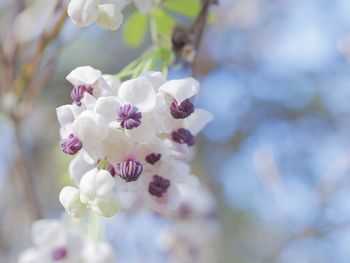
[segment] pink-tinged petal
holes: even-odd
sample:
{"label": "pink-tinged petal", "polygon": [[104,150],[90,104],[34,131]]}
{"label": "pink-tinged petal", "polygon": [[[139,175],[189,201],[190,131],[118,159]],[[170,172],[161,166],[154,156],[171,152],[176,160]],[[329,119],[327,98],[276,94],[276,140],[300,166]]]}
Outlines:
{"label": "pink-tinged petal", "polygon": [[120,87],[118,92],[119,96],[126,104],[130,104],[139,108],[143,112],[147,112],[153,110],[156,104],[156,96],[155,91],[151,83],[144,77],[138,77],[138,78],[126,81],[122,83]]}
{"label": "pink-tinged petal", "polygon": [[199,89],[199,85],[198,81],[193,78],[187,78],[183,79],[175,80],[170,80],[160,87],[160,90],[165,92],[170,95],[179,103],[183,102],[183,101],[192,97],[198,93]]}

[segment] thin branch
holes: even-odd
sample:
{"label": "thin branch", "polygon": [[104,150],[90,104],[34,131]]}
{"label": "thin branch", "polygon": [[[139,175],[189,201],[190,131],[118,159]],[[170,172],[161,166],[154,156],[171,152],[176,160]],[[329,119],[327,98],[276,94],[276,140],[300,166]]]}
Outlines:
{"label": "thin branch", "polygon": [[46,47],[51,41],[57,37],[66,19],[67,15],[67,8],[65,5],[61,10],[59,17],[53,27],[51,31],[47,33],[47,32],[42,33],[37,43],[33,54],[24,65],[22,69],[16,79],[14,87],[15,94],[19,96],[22,95],[23,91],[30,83],[34,75],[37,73],[43,53]]}
{"label": "thin branch", "polygon": [[202,0],[202,7],[195,21],[190,29],[190,32],[194,34],[194,42],[193,44],[195,52],[196,50],[196,55],[192,63],[192,76],[195,77],[198,75],[197,72],[197,63],[198,54],[203,36],[204,31],[207,24],[207,19],[209,11],[210,5],[213,4],[218,4],[218,0]]}

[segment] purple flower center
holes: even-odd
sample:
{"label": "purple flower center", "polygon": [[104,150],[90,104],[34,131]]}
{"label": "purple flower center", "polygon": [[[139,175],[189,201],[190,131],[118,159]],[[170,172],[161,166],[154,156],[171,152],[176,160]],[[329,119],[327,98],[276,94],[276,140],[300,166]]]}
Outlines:
{"label": "purple flower center", "polygon": [[63,259],[67,256],[67,250],[63,247],[59,247],[55,249],[54,249],[51,254],[51,256],[54,261],[59,261]]}
{"label": "purple flower center", "polygon": [[177,102],[175,99],[172,103],[170,107],[170,112],[174,119],[182,119],[186,118],[191,115],[194,111],[194,106],[190,99],[185,99],[187,100],[182,101],[180,105],[179,106]]}
{"label": "purple flower center", "polygon": [[154,153],[150,153],[152,154],[147,155],[145,159],[147,163],[149,163],[153,165],[158,161],[161,159],[161,155],[160,153],[156,154]]}
{"label": "purple flower center", "polygon": [[118,112],[118,116],[117,120],[119,121],[122,128],[131,129],[138,127],[141,123],[142,114],[136,106],[133,106],[129,104],[128,104],[121,107],[120,108]]}
{"label": "purple flower center", "polygon": [[84,96],[84,95],[87,91],[91,96],[93,92],[93,88],[90,86],[80,85],[76,87],[71,91],[71,97],[73,101],[77,106],[81,106],[81,101]]}
{"label": "purple flower center", "polygon": [[182,128],[181,128],[176,131],[173,131],[172,134],[172,139],[176,142],[182,144],[186,144],[189,146],[193,146],[195,143],[195,139],[191,132],[189,130]]}
{"label": "purple flower center", "polygon": [[126,181],[127,182],[136,181],[140,176],[143,170],[143,166],[140,162],[129,159],[123,162],[118,163],[115,170],[116,174]]}
{"label": "purple flower center", "polygon": [[77,138],[72,132],[68,137],[60,141],[60,145],[64,153],[71,155],[73,155],[77,153],[82,147],[82,143],[79,138]]}
{"label": "purple flower center", "polygon": [[153,176],[153,180],[149,185],[148,190],[150,194],[159,198],[163,196],[167,191],[170,186],[170,180],[169,180],[157,175],[155,175]]}

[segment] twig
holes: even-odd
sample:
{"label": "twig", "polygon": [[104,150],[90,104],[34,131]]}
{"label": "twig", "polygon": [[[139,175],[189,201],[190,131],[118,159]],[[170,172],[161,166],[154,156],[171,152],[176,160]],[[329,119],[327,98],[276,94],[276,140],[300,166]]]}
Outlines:
{"label": "twig", "polygon": [[196,54],[194,59],[192,63],[192,76],[194,77],[198,77],[198,71],[197,67],[198,63],[197,64],[198,58],[198,54],[203,36],[204,30],[207,24],[207,19],[210,5],[213,4],[218,4],[218,0],[202,0],[202,8],[196,20],[191,29],[192,29],[195,34],[194,43],[194,47],[196,51]]}
{"label": "twig", "polygon": [[32,181],[32,177],[31,176],[29,167],[24,157],[23,153],[24,151],[20,136],[20,125],[19,121],[14,123],[15,138],[17,146],[17,158],[16,163],[20,173],[21,178],[20,182],[22,183],[22,187],[26,197],[31,215],[33,220],[39,219],[40,217],[40,211],[36,197],[34,193],[34,185]]}
{"label": "twig", "polygon": [[24,65],[21,70],[19,75],[17,76],[14,87],[15,94],[21,96],[24,90],[30,83],[33,77],[36,73],[38,69],[43,53],[46,47],[53,39],[57,37],[66,19],[67,15],[67,8],[65,5],[62,9],[59,17],[54,25],[52,29],[49,33],[45,32],[42,33],[37,43],[33,54]]}

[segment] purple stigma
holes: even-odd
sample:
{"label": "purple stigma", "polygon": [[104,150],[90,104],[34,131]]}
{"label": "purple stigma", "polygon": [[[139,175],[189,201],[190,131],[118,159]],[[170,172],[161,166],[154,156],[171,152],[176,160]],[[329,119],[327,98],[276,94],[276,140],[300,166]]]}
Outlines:
{"label": "purple stigma", "polygon": [[138,127],[141,123],[142,114],[136,106],[133,106],[129,104],[128,104],[121,107],[120,108],[118,112],[118,116],[117,120],[119,121],[122,128],[131,129]]}
{"label": "purple stigma", "polygon": [[147,163],[149,163],[153,165],[161,159],[161,155],[160,153],[156,154],[154,153],[150,153],[152,154],[147,155],[145,159]]}
{"label": "purple stigma", "polygon": [[176,131],[173,131],[172,134],[172,139],[176,142],[182,144],[186,144],[189,146],[193,146],[195,143],[195,139],[191,132],[189,130],[182,128],[181,128]]}
{"label": "purple stigma", "polygon": [[67,250],[63,247],[59,247],[55,249],[54,249],[51,254],[51,256],[54,261],[59,261],[63,259],[67,256]]}
{"label": "purple stigma", "polygon": [[172,103],[170,107],[170,112],[174,119],[182,119],[186,118],[191,115],[194,111],[194,106],[190,99],[185,99],[187,100],[182,101],[180,105],[179,106],[177,102],[175,99]]}
{"label": "purple stigma", "polygon": [[164,178],[157,175],[155,175],[153,176],[153,180],[149,185],[148,190],[150,194],[159,198],[163,196],[167,191],[170,186],[170,180]]}
{"label": "purple stigma", "polygon": [[115,171],[117,175],[127,182],[136,181],[140,176],[143,170],[143,166],[140,162],[129,159],[123,162],[121,162],[116,165]]}
{"label": "purple stigma", "polygon": [[90,86],[80,85],[76,87],[71,91],[71,97],[73,101],[77,106],[81,106],[81,101],[84,96],[84,95],[87,91],[91,96],[93,92],[93,88]]}
{"label": "purple stigma", "polygon": [[60,141],[60,145],[64,153],[71,155],[73,155],[77,153],[82,147],[82,143],[79,138],[77,138],[72,132],[68,137]]}

